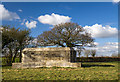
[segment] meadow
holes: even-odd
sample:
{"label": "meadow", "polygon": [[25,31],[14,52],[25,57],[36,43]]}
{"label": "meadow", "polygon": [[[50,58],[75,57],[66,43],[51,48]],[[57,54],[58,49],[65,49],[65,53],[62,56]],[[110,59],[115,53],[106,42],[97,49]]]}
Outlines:
{"label": "meadow", "polygon": [[118,74],[119,76],[118,69],[118,62],[83,62],[82,65],[82,67],[76,68],[71,68],[67,67],[69,68],[57,67],[51,67],[49,68],[45,67],[30,69],[14,69],[10,66],[3,66],[2,69],[2,80],[118,80]]}

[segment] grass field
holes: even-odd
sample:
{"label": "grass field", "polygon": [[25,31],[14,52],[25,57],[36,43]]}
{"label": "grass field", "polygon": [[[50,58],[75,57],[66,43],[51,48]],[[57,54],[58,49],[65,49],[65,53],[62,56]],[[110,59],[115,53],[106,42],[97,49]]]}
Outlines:
{"label": "grass field", "polygon": [[118,80],[118,62],[96,62],[92,63],[88,62],[90,63],[86,62],[88,63],[82,63],[82,67],[80,68],[60,68],[56,67],[48,68],[43,68],[27,69],[13,69],[9,66],[7,67],[3,67],[2,70],[2,79],[5,80]]}

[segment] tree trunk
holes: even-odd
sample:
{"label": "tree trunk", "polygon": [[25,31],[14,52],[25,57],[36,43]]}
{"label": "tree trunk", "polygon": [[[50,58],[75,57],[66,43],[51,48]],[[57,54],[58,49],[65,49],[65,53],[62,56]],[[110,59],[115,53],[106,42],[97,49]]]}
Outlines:
{"label": "tree trunk", "polygon": [[8,47],[10,51],[10,56],[7,57],[9,57],[8,60],[8,65],[12,65],[12,56],[13,56],[11,47]]}
{"label": "tree trunk", "polygon": [[19,62],[22,62],[22,48],[20,48],[20,51]]}
{"label": "tree trunk", "polygon": [[15,59],[17,55],[19,49],[17,48],[15,51],[15,55],[14,55],[12,63],[16,62],[15,61]]}
{"label": "tree trunk", "polygon": [[81,52],[77,52],[79,53],[79,58],[81,54]]}

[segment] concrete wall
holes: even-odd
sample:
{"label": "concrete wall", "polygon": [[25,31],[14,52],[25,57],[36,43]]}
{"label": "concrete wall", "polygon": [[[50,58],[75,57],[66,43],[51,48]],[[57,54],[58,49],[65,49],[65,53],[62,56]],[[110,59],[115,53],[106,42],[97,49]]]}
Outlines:
{"label": "concrete wall", "polygon": [[[22,53],[22,63],[13,63],[13,68],[21,68],[19,67],[24,68],[29,68],[44,67],[54,67],[52,66],[61,67],[79,67],[82,65],[79,63],[75,63],[76,57],[76,52],[74,50],[67,47],[62,47],[58,48],[25,48]],[[20,66],[17,66],[18,65]]]}

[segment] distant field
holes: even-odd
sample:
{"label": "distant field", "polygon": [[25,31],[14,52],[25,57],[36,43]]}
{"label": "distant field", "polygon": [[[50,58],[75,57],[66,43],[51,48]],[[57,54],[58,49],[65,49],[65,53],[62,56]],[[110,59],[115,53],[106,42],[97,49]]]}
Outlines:
{"label": "distant field", "polygon": [[9,66],[5,67],[3,67],[2,72],[2,76],[3,78],[1,79],[6,80],[118,80],[118,62],[91,62],[93,63],[88,62],[87,63],[83,63],[81,68],[59,68],[55,67],[49,68],[43,68],[27,69],[13,69]]}

